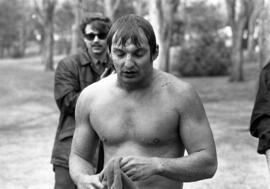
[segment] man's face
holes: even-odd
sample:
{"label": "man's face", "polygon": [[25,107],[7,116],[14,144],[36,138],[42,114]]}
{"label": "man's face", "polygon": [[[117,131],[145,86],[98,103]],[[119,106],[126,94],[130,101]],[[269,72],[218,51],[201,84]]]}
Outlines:
{"label": "man's face", "polygon": [[153,70],[151,57],[150,52],[150,47],[146,38],[144,34],[142,34],[139,47],[132,43],[130,39],[128,39],[125,45],[120,45],[122,44],[118,41],[112,40],[111,55],[112,60],[114,64],[118,77],[119,80],[125,83],[137,83],[144,80],[144,79],[148,77],[150,72]]}
{"label": "man's face", "polygon": [[99,32],[96,30],[92,28],[91,24],[89,24],[85,27],[84,40],[85,43],[89,53],[92,54],[92,53],[95,54],[99,55],[104,53],[107,50],[106,37],[107,34],[105,33]]}

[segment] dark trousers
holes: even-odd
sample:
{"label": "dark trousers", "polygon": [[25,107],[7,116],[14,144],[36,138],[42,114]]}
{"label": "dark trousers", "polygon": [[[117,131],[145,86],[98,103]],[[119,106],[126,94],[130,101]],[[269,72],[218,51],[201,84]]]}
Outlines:
{"label": "dark trousers", "polygon": [[[69,173],[69,169],[65,167],[61,166],[54,165],[53,167],[55,174],[55,184],[54,189],[77,189],[76,185],[73,182],[71,178]],[[100,143],[99,148],[97,159],[97,173],[100,173],[103,168],[104,158],[104,154],[103,147],[102,143]]]}
{"label": "dark trousers", "polygon": [[61,166],[58,166],[54,165],[55,179],[55,184],[54,189],[76,189],[76,187],[71,178],[69,173],[69,169]]}

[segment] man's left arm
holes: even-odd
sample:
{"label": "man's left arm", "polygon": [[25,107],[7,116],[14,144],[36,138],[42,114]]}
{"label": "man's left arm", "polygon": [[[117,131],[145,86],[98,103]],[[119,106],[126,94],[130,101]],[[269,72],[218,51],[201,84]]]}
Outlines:
{"label": "man's left arm", "polygon": [[180,102],[174,101],[178,104],[180,121],[179,124],[179,135],[188,153],[187,156],[175,158],[147,157],[137,157],[131,156],[122,158],[121,163],[121,168],[133,181],[144,180],[154,175],[158,175],[182,182],[190,182],[210,178],[215,174],[217,167],[216,149],[211,129],[204,109],[201,100],[195,91],[189,86],[186,95],[181,95],[181,99],[185,99]]}
{"label": "man's left arm", "polygon": [[157,158],[158,166],[157,174],[176,180],[183,182],[189,182],[196,181],[213,177],[216,171],[217,167],[217,161],[216,150],[214,140],[212,133],[204,108],[200,99],[197,93],[191,86],[187,86],[186,94],[184,96],[185,99],[184,104],[179,103],[180,115],[179,130],[179,134],[185,147],[188,154],[187,156],[176,158]]}

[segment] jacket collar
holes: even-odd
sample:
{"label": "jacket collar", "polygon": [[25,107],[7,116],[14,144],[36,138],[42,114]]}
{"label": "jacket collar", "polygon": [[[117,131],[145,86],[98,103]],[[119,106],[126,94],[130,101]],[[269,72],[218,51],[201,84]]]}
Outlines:
{"label": "jacket collar", "polygon": [[92,61],[92,60],[87,51],[85,50],[79,50],[81,51],[80,55],[81,53],[80,60],[81,61],[79,61],[82,66],[84,66],[91,63]]}
{"label": "jacket collar", "polygon": [[[98,60],[91,57],[87,51],[86,50],[82,50],[80,59],[80,63],[83,67],[84,66],[88,64],[93,64],[97,62]],[[105,59],[104,58],[103,62],[106,63],[110,62],[110,58],[108,53],[107,52]]]}

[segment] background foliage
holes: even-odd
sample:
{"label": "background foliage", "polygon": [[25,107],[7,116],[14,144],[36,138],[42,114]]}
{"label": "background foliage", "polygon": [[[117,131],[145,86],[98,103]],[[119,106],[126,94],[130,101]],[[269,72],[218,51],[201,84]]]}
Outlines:
{"label": "background foliage", "polygon": [[[172,64],[174,72],[178,75],[187,76],[211,76],[224,75],[228,74],[228,68],[231,63],[230,54],[230,48],[225,45],[226,38],[221,34],[220,30],[224,28],[227,24],[224,21],[224,17],[219,13],[218,8],[212,5],[208,5],[202,2],[198,2],[184,8],[182,21],[183,25],[181,30],[185,30],[184,31],[185,38],[179,42],[179,46],[181,46],[176,53],[173,54],[174,57],[171,59],[174,61]],[[185,22],[186,19],[189,22]]]}
{"label": "background foliage", "polygon": [[[209,3],[210,1],[196,0],[174,0],[179,2],[175,10],[172,26],[171,49],[173,49],[172,55],[168,59],[169,70],[175,74],[180,76],[203,76],[226,75],[236,72],[242,72],[242,52],[248,48],[248,53],[252,56],[253,60],[258,60],[258,54],[262,57],[261,59],[267,60],[267,48],[262,48],[259,53],[255,49],[261,44],[257,33],[260,19],[259,14],[263,9],[263,0],[253,1],[241,0],[237,1],[241,15],[237,15],[236,9],[236,5],[235,1],[227,0],[212,1],[216,3]],[[156,0],[149,1],[143,0],[103,0],[99,1],[91,0],[35,0],[31,1],[17,0],[0,0],[0,58],[20,57],[37,55],[38,56],[48,49],[53,49],[53,55],[74,53],[74,51],[80,44],[80,37],[74,37],[76,34],[75,28],[78,23],[77,7],[79,7],[80,11],[90,13],[112,11],[109,15],[113,15],[112,20],[116,19],[123,15],[133,13],[143,16],[147,19],[151,20],[150,7],[155,2],[172,2],[174,1]],[[46,47],[46,28],[48,28],[40,15],[46,15],[46,8],[44,4],[49,1],[55,4],[53,29],[54,48]],[[234,80],[243,79],[242,73],[234,73]],[[267,32],[266,30],[261,42],[267,44]],[[245,23],[243,28],[232,27],[239,26],[240,23]],[[160,10],[163,15],[167,15],[165,10]],[[240,44],[242,48],[232,49]],[[224,32],[226,27],[230,29]],[[263,14],[266,19],[267,14]],[[265,29],[268,24],[264,24]],[[53,64],[48,67],[53,68]],[[47,63],[54,64],[51,61]],[[232,20],[238,18],[240,20]]]}

